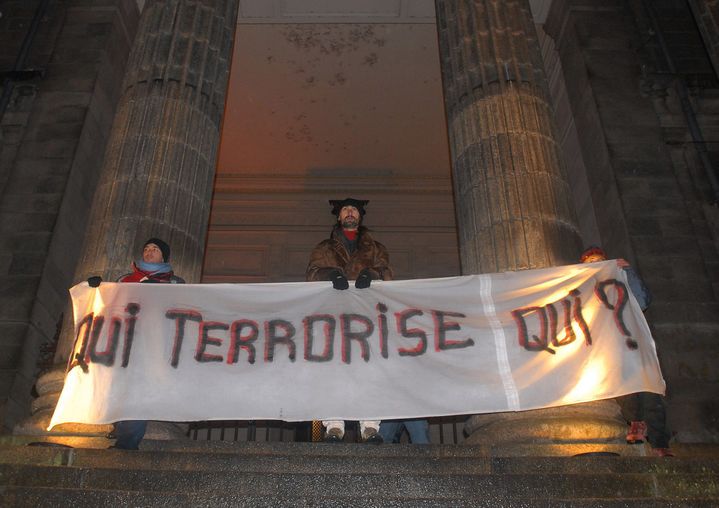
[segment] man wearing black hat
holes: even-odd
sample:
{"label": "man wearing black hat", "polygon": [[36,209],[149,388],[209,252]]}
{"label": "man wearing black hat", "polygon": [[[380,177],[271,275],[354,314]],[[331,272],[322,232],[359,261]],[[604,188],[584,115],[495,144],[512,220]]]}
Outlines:
{"label": "man wearing black hat", "polygon": [[310,281],[327,280],[332,281],[334,289],[345,289],[349,287],[348,280],[355,280],[355,287],[362,289],[369,288],[372,279],[392,280],[392,271],[389,265],[389,256],[385,246],[374,240],[366,228],[360,224],[366,212],[364,208],[369,201],[347,198],[343,200],[331,200],[332,212],[338,219],[332,231],[330,238],[322,241],[312,251],[306,273],[306,280]]}
{"label": "man wearing black hat", "polygon": [[[177,284],[186,282],[181,278],[175,275],[169,262],[170,248],[168,244],[159,238],[150,238],[144,244],[141,258],[132,263],[133,272],[119,278],[117,282],[128,283],[166,283]],[[128,420],[115,423],[113,432],[116,442],[113,448],[132,450],[137,450],[146,430],[147,420]],[[96,287],[101,283],[101,278],[96,276],[88,279],[89,286]]]}
{"label": "man wearing black hat", "polygon": [[[392,280],[392,271],[389,265],[389,256],[386,247],[373,239],[367,229],[361,224],[368,201],[348,198],[342,200],[330,200],[333,215],[337,216],[337,222],[332,230],[330,238],[322,241],[312,251],[306,273],[306,281],[328,280],[332,282],[334,288],[338,290],[348,289],[350,280],[355,280],[355,287],[359,289],[369,288],[372,280]],[[363,441],[375,444],[383,443],[379,431],[379,421],[360,421],[360,430]],[[344,435],[344,421],[322,421],[326,429],[325,442],[340,442]]]}

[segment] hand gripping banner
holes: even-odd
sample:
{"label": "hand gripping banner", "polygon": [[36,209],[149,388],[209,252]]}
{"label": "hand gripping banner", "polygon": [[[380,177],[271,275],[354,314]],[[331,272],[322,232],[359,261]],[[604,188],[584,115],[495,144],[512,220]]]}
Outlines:
{"label": "hand gripping banner", "polygon": [[256,284],[104,284],[92,289],[84,282],[72,288],[76,338],[66,382],[50,426],[67,422],[98,424],[131,419],[176,421],[266,419],[293,421],[317,419],[385,419],[526,410],[609,398],[640,391],[664,393],[664,385],[650,331],[638,304],[628,288],[626,277],[615,261],[525,271],[434,279],[375,282],[367,289],[334,290],[329,282]]}

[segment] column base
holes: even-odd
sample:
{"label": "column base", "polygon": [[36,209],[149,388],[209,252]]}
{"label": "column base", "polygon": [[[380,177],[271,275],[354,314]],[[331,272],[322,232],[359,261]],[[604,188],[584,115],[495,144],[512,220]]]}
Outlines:
{"label": "column base", "polygon": [[173,422],[159,421],[149,421],[145,435],[143,439],[156,440],[184,440],[188,439],[187,434],[187,424]]}
{"label": "column base", "polygon": [[105,437],[112,429],[113,425],[96,425],[69,423],[57,425],[51,430],[47,430],[53,412],[52,410],[37,413],[22,421],[13,427],[13,435],[38,436],[67,436],[90,437]]}
{"label": "column base", "polygon": [[[113,429],[113,424],[105,424],[97,425],[74,423],[64,423],[47,430],[61,392],[64,385],[65,371],[64,365],[56,365],[55,367],[39,376],[35,386],[39,396],[32,402],[31,409],[32,415],[19,423],[12,429],[15,436],[105,438]],[[144,439],[161,440],[182,440],[187,439],[187,429],[186,424],[160,421],[149,421]],[[108,444],[112,443],[108,439]]]}
{"label": "column base", "polygon": [[469,436],[463,443],[473,445],[485,445],[500,453],[503,448],[508,451],[523,449],[529,456],[543,448],[556,448],[566,455],[575,455],[581,453],[616,453],[616,445],[624,445],[627,429],[626,422],[622,419],[620,407],[615,400],[605,400],[560,407],[526,411],[472,415],[465,424],[465,431]]}

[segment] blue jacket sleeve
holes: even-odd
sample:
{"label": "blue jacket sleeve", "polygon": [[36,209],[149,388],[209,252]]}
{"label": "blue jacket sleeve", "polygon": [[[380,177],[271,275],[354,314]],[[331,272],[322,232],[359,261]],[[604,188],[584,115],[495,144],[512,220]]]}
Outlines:
{"label": "blue jacket sleeve", "polygon": [[626,272],[629,288],[639,304],[642,311],[646,310],[651,302],[652,298],[651,292],[633,268],[629,267],[622,268]]}

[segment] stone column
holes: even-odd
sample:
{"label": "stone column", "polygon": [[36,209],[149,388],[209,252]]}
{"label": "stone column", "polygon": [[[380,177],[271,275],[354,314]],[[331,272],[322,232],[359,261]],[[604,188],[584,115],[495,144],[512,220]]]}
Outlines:
{"label": "stone column", "polygon": [[[76,281],[100,274],[103,279],[113,281],[130,270],[130,262],[137,258],[146,239],[156,235],[170,244],[172,251],[170,260],[176,273],[189,282],[199,282],[207,228],[221,122],[228,79],[238,0],[151,0],[146,3],[130,58],[124,84],[124,93],[119,103],[91,213],[82,254],[76,272]],[[58,348],[58,359],[67,359],[73,336],[66,333]]]}
{"label": "stone column", "polygon": [[437,0],[437,17],[446,108],[453,172],[462,269],[466,273],[482,273],[538,268],[575,262],[580,248],[569,187],[560,159],[558,145],[553,134],[551,111],[546,92],[546,81],[535,29],[527,0]]}
{"label": "stone column", "polygon": [[698,26],[708,54],[711,60],[716,75],[719,76],[719,0],[688,0],[696,22]]}
{"label": "stone column", "polygon": [[[451,156],[462,272],[466,274],[540,268],[577,262],[580,243],[571,196],[554,131],[542,60],[528,0],[436,0],[438,32]],[[577,442],[610,442],[621,438],[624,428],[614,401],[556,409],[472,416],[464,429],[470,434],[467,443],[496,445]]]}
{"label": "stone column", "polygon": [[[145,4],[123,83],[123,93],[118,106],[93,203],[81,256],[77,266],[75,280],[80,281],[92,275],[101,275],[104,280],[114,281],[121,275],[130,271],[130,264],[139,254],[145,239],[155,236],[163,239],[171,245],[171,262],[176,273],[190,282],[199,282],[202,264],[221,122],[225,101],[239,0],[148,0]],[[67,315],[55,360],[59,368],[38,380],[38,386],[52,386],[52,390],[42,394],[47,399],[58,399],[57,370],[63,370],[73,344],[73,327],[70,310]],[[28,426],[43,427],[37,421],[45,419],[34,415],[32,421],[15,429],[16,433],[27,432]],[[55,404],[44,404],[46,413],[51,414]]]}

